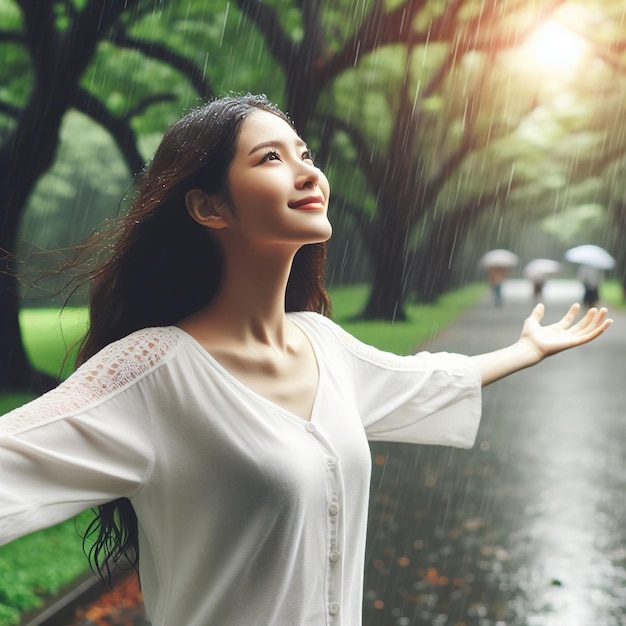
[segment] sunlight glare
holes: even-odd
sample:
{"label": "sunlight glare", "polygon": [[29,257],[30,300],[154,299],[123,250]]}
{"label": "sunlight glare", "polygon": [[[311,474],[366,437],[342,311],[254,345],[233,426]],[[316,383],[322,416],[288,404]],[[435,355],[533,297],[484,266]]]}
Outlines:
{"label": "sunlight glare", "polygon": [[536,63],[548,70],[557,71],[564,71],[573,69],[582,56],[586,45],[583,39],[557,22],[550,21],[542,25],[531,38],[528,43]]}

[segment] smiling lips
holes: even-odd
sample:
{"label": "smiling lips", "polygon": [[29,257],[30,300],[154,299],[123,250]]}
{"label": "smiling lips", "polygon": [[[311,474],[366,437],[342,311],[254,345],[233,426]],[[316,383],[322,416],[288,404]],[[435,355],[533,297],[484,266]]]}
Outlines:
{"label": "smiling lips", "polygon": [[323,205],[324,199],[320,196],[310,196],[297,201],[288,203],[289,208],[294,209],[306,211],[318,211],[323,210]]}

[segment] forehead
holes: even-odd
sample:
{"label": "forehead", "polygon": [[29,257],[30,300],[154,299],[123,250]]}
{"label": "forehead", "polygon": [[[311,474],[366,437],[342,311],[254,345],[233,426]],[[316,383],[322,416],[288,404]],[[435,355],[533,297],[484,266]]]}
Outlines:
{"label": "forehead", "polygon": [[274,114],[263,110],[256,110],[248,115],[243,122],[239,136],[238,147],[238,151],[248,153],[248,151],[261,142],[274,141],[285,143],[292,143],[304,144],[303,141],[288,123],[281,118]]}

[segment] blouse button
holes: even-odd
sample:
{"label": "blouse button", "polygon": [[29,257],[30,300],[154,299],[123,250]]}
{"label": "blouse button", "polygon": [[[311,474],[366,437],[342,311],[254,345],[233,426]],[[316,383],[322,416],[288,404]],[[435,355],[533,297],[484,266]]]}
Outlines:
{"label": "blouse button", "polygon": [[336,562],[340,559],[340,553],[337,551],[333,550],[332,552],[331,550],[329,557],[331,562],[335,563]]}
{"label": "blouse button", "polygon": [[329,506],[329,513],[333,516],[337,515],[339,508],[338,504],[334,503]]}
{"label": "blouse button", "polygon": [[305,428],[309,433],[313,433],[317,430],[316,429],[315,425],[311,423],[307,423],[305,426]]}
{"label": "blouse button", "polygon": [[331,602],[329,606],[329,612],[331,615],[335,615],[339,612],[340,606],[338,602]]}
{"label": "blouse button", "polygon": [[332,468],[333,466],[334,468],[336,464],[336,460],[332,457],[328,457],[326,460],[328,466]]}

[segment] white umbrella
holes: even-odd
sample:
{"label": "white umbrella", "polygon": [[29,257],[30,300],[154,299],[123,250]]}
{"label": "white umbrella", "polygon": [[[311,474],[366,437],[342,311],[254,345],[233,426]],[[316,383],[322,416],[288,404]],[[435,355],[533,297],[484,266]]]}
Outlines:
{"label": "white umbrella", "polygon": [[557,261],[550,259],[539,258],[532,260],[523,268],[523,276],[530,280],[544,280],[549,277],[560,273],[561,269],[561,264]]}
{"label": "white umbrella", "polygon": [[612,269],[615,265],[615,259],[604,249],[596,245],[587,244],[575,247],[570,249],[565,252],[565,259],[573,263],[590,266],[598,269],[607,270]]}
{"label": "white umbrella", "polygon": [[513,268],[519,264],[519,257],[514,253],[505,249],[494,249],[484,254],[480,261],[480,265],[485,268],[497,267],[500,268]]}

